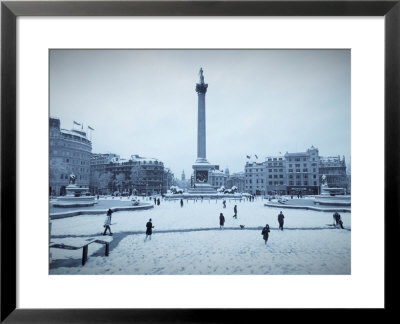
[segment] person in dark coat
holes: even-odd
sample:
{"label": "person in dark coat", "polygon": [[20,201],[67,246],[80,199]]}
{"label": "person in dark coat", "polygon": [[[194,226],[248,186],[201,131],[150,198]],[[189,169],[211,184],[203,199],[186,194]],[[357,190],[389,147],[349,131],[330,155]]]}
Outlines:
{"label": "person in dark coat", "polygon": [[154,198],[154,205],[157,205],[157,201],[155,197]]}
{"label": "person in dark coat", "polygon": [[109,235],[112,236],[111,227],[110,229],[111,221],[111,213],[108,213],[111,211],[109,208],[109,212],[108,210],[106,218],[104,225],[105,231],[104,229],[103,235],[106,235],[107,230],[109,231]]}
{"label": "person in dark coat", "polygon": [[146,223],[146,236],[144,241],[146,241],[149,236],[149,240],[151,240],[152,231],[152,227],[153,229],[154,227],[152,224],[152,219],[148,219],[150,220]]}
{"label": "person in dark coat", "polygon": [[223,213],[220,213],[219,219],[220,221],[220,229],[222,229],[224,225],[225,219],[223,215]]}
{"label": "person in dark coat", "polygon": [[237,205],[235,205],[234,208],[234,213],[233,218],[237,219]]}
{"label": "person in dark coat", "polygon": [[226,208],[226,200],[223,200],[223,208]]}
{"label": "person in dark coat", "polygon": [[262,229],[262,233],[261,233],[263,236],[263,238],[265,242],[266,245],[269,237],[269,235],[270,229],[268,224],[266,224],[266,226]]}
{"label": "person in dark coat", "polygon": [[280,229],[283,231],[284,217],[283,213],[282,212],[281,210],[278,216],[279,228]]}
{"label": "person in dark coat", "polygon": [[183,199],[181,199],[180,202],[180,206],[183,207]]}
{"label": "person in dark coat", "polygon": [[337,226],[339,225],[343,230],[344,226],[343,228],[343,223],[341,219],[341,215],[337,212],[336,211],[333,215],[334,221],[335,221],[335,225]]}
{"label": "person in dark coat", "polygon": [[160,203],[160,198],[158,198],[157,200],[157,204],[159,207]]}

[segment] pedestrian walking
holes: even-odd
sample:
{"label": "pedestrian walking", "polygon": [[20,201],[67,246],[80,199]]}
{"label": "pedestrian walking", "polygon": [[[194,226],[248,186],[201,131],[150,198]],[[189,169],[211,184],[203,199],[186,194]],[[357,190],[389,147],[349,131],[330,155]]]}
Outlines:
{"label": "pedestrian walking", "polygon": [[154,205],[157,205],[157,201],[155,197],[154,198]]}
{"label": "pedestrian walking", "polygon": [[344,229],[342,220],[341,219],[341,215],[337,212],[336,211],[333,215],[334,221],[335,221],[334,225],[338,226],[338,225],[343,229]]}
{"label": "pedestrian walking", "polygon": [[261,233],[263,236],[264,242],[265,240],[265,244],[266,246],[269,237],[270,227],[269,229],[269,224],[265,224],[267,225],[262,229],[262,233]]}
{"label": "pedestrian walking", "polygon": [[107,213],[107,214],[104,224],[105,231],[104,229],[103,235],[106,235],[107,230],[109,231],[109,235],[112,236],[111,227],[110,229],[111,221],[111,213],[112,213],[110,209],[109,210]]}
{"label": "pedestrian walking", "polygon": [[180,202],[180,206],[183,207],[183,199],[181,199]]}
{"label": "pedestrian walking", "polygon": [[154,227],[152,224],[152,219],[148,219],[150,220],[146,223],[146,236],[144,241],[146,241],[149,236],[149,240],[151,240],[152,231],[152,227],[153,229]]}
{"label": "pedestrian walking", "polygon": [[280,229],[283,231],[284,217],[283,213],[282,212],[281,210],[278,216],[279,228]]}
{"label": "pedestrian walking", "polygon": [[224,227],[225,219],[223,213],[220,213],[219,219],[220,221],[220,228],[222,231],[223,225]]}
{"label": "pedestrian walking", "polygon": [[223,208],[226,208],[226,200],[223,200]]}
{"label": "pedestrian walking", "polygon": [[160,198],[158,198],[157,200],[157,204],[159,207],[160,203]]}
{"label": "pedestrian walking", "polygon": [[237,205],[235,205],[234,208],[234,213],[233,218],[237,219]]}

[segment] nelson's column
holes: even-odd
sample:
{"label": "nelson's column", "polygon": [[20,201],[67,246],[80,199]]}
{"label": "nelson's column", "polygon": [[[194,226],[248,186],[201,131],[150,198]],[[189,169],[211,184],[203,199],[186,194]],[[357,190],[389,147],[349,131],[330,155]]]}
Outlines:
{"label": "nelson's column", "polygon": [[196,161],[193,165],[194,173],[194,188],[189,192],[202,194],[203,193],[214,193],[217,191],[209,184],[209,171],[215,168],[215,166],[209,163],[206,158],[206,125],[205,102],[205,96],[208,88],[208,84],[204,83],[203,71],[201,67],[199,73],[200,78],[199,83],[196,84],[196,91],[198,95],[198,118],[197,141],[197,157]]}

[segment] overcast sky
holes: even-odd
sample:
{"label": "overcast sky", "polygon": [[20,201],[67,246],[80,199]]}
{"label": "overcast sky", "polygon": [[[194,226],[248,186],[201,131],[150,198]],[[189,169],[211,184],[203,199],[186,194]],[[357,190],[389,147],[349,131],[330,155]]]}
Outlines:
{"label": "overcast sky", "polygon": [[350,161],[350,50],[51,50],[50,55],[50,116],[60,118],[62,128],[72,129],[74,120],[84,125],[84,131],[89,125],[96,130],[91,133],[93,153],[115,153],[125,158],[133,154],[161,159],[179,178],[183,169],[188,177],[197,154],[197,94],[195,90],[200,66],[204,71],[204,78],[209,87],[206,96],[206,149],[208,161],[232,172],[243,171],[248,155],[258,155],[258,161],[263,161],[265,156],[288,152],[303,152],[313,145],[318,148],[321,156],[343,155]]}

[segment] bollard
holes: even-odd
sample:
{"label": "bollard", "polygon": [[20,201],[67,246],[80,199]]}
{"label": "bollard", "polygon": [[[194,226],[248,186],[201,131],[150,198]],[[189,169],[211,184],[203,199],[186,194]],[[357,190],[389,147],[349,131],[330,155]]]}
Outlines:
{"label": "bollard", "polygon": [[109,256],[109,242],[107,242],[105,246],[105,256]]}
{"label": "bollard", "polygon": [[82,257],[82,266],[85,265],[86,261],[87,261],[88,249],[88,245],[84,245],[86,246],[83,246]]}

